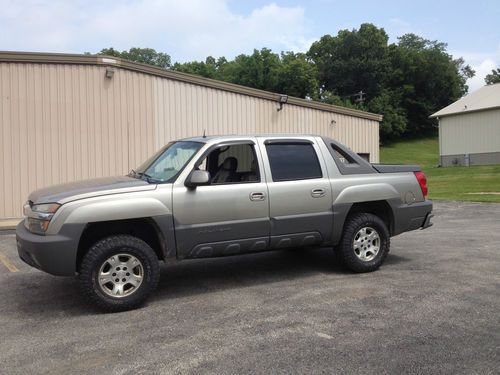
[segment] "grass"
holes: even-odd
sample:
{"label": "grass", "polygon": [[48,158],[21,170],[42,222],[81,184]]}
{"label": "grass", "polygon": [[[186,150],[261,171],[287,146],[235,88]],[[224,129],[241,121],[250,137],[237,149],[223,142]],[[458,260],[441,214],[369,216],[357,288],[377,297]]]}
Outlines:
{"label": "grass", "polygon": [[381,163],[412,164],[419,164],[426,175],[429,189],[429,198],[434,199],[460,201],[493,202],[500,202],[500,195],[490,194],[469,194],[473,193],[485,193],[500,192],[500,165],[461,167],[438,168],[438,138],[426,138],[394,143],[381,148]]}

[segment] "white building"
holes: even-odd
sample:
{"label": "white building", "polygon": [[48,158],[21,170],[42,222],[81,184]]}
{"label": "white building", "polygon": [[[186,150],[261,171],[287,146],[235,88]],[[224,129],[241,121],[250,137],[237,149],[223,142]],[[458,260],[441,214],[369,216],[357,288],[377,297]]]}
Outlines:
{"label": "white building", "polygon": [[500,164],[500,83],[485,86],[435,113],[430,116],[439,120],[439,141],[440,165],[444,166],[463,165],[477,165]]}

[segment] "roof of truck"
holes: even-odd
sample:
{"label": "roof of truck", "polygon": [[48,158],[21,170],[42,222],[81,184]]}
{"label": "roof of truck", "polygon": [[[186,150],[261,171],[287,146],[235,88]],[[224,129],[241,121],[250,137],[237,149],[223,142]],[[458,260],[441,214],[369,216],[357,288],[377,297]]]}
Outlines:
{"label": "roof of truck", "polygon": [[262,138],[289,138],[312,137],[318,137],[318,135],[312,134],[299,134],[291,133],[287,134],[253,134],[231,135],[215,135],[197,136],[180,139],[183,141],[206,142],[213,140],[222,139],[235,140],[247,138],[251,137]]}

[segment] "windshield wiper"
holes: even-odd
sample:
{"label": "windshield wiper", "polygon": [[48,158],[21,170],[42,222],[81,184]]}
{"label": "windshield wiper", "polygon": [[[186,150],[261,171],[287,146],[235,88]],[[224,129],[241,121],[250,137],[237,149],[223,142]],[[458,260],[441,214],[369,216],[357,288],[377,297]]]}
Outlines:
{"label": "windshield wiper", "polygon": [[139,177],[139,178],[144,180],[144,179],[149,183],[156,183],[161,182],[150,175],[143,172],[135,172],[135,175]]}
{"label": "windshield wiper", "polygon": [[128,175],[128,176],[139,179],[145,180],[149,183],[156,183],[161,182],[150,175],[143,172],[137,172],[133,169],[131,169],[131,170]]}

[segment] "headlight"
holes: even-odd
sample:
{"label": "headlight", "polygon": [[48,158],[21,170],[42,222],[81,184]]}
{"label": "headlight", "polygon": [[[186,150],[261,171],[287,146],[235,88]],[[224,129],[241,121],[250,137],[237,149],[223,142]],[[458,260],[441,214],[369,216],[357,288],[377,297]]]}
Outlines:
{"label": "headlight", "polygon": [[40,204],[32,206],[30,212],[28,210],[27,217],[28,229],[34,233],[41,234],[45,234],[48,228],[50,221],[55,213],[61,205],[57,203],[48,203],[46,204]]}
{"label": "headlight", "polygon": [[56,212],[57,210],[61,205],[57,203],[48,203],[46,204],[41,204],[33,205],[31,209],[33,210],[31,211],[42,213],[50,213],[52,214]]}

